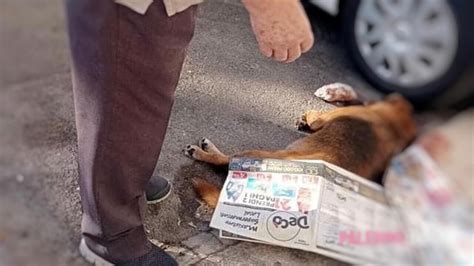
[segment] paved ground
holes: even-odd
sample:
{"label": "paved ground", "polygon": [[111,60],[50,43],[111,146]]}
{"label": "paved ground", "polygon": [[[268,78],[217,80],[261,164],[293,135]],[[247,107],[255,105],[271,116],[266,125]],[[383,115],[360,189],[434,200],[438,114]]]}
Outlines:
{"label": "paved ground", "polygon": [[[311,96],[314,90],[324,84],[339,81],[351,84],[358,88],[370,88],[353,69],[335,32],[335,23],[322,13],[313,13],[317,43],[310,53],[291,65],[277,64],[260,56],[248,23],[246,11],[235,1],[210,1],[202,6],[194,39],[191,45],[177,93],[177,97],[157,172],[173,179],[176,194],[159,206],[148,209],[147,227],[151,238],[166,244],[168,250],[183,264],[202,263],[281,265],[312,264],[337,265],[336,261],[311,253],[257,244],[219,240],[194,214],[198,204],[189,182],[190,177],[202,176],[219,183],[225,174],[207,166],[191,161],[180,153],[183,146],[206,136],[228,152],[251,148],[278,148],[301,136],[293,127],[294,119],[307,108],[325,109],[330,107]],[[78,255],[76,248],[79,241],[80,221],[80,203],[78,194],[76,150],[72,95],[68,62],[68,54],[61,0],[47,1],[7,0],[0,4],[1,70],[0,87],[0,265],[87,265]],[[360,90],[364,94],[375,98],[375,93],[370,90]]]}

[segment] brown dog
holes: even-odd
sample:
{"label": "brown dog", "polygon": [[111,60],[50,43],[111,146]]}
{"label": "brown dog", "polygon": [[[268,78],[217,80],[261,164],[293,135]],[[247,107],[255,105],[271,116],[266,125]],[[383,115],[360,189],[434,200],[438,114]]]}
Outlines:
{"label": "brown dog", "polygon": [[[323,160],[341,167],[370,180],[375,180],[385,169],[391,157],[406,147],[414,138],[416,134],[416,125],[412,115],[412,105],[399,95],[390,95],[384,100],[364,106],[357,106],[341,107],[325,113],[312,110],[308,111],[299,119],[298,128],[308,127],[313,133],[292,143],[284,149],[273,151],[251,150],[238,153],[232,156],[225,155],[211,142],[207,139],[201,139],[198,145],[188,145],[184,151],[186,155],[195,159],[217,165],[227,165],[231,157],[267,158],[272,159],[295,160]],[[200,179],[194,179],[194,186],[204,201],[212,207],[216,207],[220,189],[204,180]]]}

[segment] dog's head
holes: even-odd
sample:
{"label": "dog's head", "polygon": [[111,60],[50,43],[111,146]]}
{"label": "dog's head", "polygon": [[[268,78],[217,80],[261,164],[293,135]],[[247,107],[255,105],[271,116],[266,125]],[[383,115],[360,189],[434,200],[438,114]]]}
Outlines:
{"label": "dog's head", "polygon": [[415,137],[417,133],[417,128],[416,123],[413,117],[413,107],[409,101],[402,96],[398,94],[390,94],[382,101],[376,103],[372,105],[372,109],[379,114],[390,127],[397,138],[398,147],[400,150],[406,147]]}

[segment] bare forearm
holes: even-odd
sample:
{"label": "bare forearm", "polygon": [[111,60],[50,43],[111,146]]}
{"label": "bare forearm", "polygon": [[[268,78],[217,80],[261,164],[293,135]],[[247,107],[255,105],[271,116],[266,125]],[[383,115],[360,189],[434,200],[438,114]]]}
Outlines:
{"label": "bare forearm", "polygon": [[261,52],[268,57],[272,57],[276,60],[282,62],[291,62],[297,59],[303,53],[308,51],[313,45],[314,39],[309,21],[299,1],[297,0],[242,0],[242,2],[249,13],[251,24]]}

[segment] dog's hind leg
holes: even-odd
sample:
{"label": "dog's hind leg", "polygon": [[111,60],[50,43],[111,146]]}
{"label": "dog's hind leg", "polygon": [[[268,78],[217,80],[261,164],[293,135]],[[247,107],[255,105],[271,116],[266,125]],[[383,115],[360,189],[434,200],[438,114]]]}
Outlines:
{"label": "dog's hind leg", "polygon": [[346,84],[342,83],[333,83],[331,84],[325,85],[319,88],[314,94],[317,97],[327,102],[335,104],[337,106],[360,105],[362,102],[358,98],[356,91],[350,86]]}
{"label": "dog's hind leg", "polygon": [[217,206],[218,201],[220,192],[220,189],[216,186],[205,180],[200,178],[193,178],[192,181],[193,186],[196,191],[200,196],[203,201],[209,206],[213,208]]}

